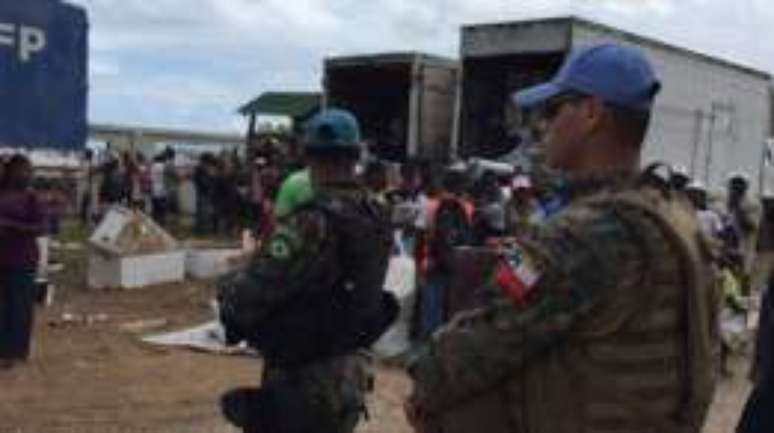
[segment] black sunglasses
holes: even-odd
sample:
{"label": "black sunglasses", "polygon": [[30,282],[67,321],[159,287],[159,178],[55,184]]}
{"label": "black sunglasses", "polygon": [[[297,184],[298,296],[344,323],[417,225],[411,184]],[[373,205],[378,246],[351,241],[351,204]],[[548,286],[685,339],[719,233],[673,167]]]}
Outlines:
{"label": "black sunglasses", "polygon": [[552,120],[557,116],[563,106],[569,104],[574,104],[588,97],[587,95],[575,92],[566,92],[549,99],[544,105],[540,115],[546,120]]}

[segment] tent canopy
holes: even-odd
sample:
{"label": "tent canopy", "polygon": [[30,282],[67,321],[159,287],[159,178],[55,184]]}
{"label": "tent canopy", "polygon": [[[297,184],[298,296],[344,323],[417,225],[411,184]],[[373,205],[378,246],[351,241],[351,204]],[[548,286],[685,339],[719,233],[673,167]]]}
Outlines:
{"label": "tent canopy", "polygon": [[246,104],[239,109],[239,113],[246,116],[255,115],[279,115],[286,116],[296,119],[303,119],[308,117],[317,112],[321,106],[322,94],[318,92],[266,92]]}

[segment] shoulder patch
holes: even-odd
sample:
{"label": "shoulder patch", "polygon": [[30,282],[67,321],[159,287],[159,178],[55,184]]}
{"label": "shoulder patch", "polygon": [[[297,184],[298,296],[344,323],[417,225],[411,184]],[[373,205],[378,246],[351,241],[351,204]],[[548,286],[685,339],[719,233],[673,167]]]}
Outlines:
{"label": "shoulder patch", "polygon": [[268,242],[267,248],[267,252],[270,257],[277,260],[284,261],[291,259],[301,248],[302,242],[296,232],[283,227],[278,230],[273,234]]}
{"label": "shoulder patch", "polygon": [[520,245],[514,244],[506,250],[496,268],[495,280],[497,284],[506,296],[519,304],[524,304],[528,303],[531,296],[544,271],[544,267],[539,259],[530,254],[527,250]]}
{"label": "shoulder patch", "polygon": [[281,236],[275,236],[270,242],[269,249],[269,253],[271,257],[280,260],[286,260],[290,258],[292,253],[290,242],[285,238]]}

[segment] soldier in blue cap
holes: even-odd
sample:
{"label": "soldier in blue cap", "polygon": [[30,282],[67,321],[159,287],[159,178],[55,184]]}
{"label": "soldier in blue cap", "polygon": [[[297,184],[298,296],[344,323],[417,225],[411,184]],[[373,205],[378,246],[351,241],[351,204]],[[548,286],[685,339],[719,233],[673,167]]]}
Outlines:
{"label": "soldier in blue cap", "polygon": [[222,318],[229,342],[246,341],[261,353],[265,360],[263,388],[243,388],[229,392],[222,400],[225,416],[246,432],[325,433],[347,433],[353,431],[364,411],[366,389],[369,383],[365,360],[357,351],[370,347],[397,316],[397,301],[382,289],[392,241],[387,213],[356,181],[354,167],[360,156],[360,134],[357,120],[348,112],[332,109],[322,112],[309,122],[305,150],[314,194],[288,211],[264,246],[245,270],[219,283],[219,294]]}
{"label": "soldier in blue cap", "polygon": [[408,368],[416,386],[406,406],[408,418],[420,432],[602,433],[607,432],[700,433],[713,393],[716,354],[712,264],[693,212],[672,192],[667,177],[652,169],[639,173],[640,156],[655,100],[661,86],[647,58],[637,49],[603,42],[573,50],[553,80],[515,94],[515,102],[523,108],[541,110],[547,162],[566,177],[565,203],[533,233],[518,236],[494,264],[486,294],[490,300],[478,309],[459,314],[419,352]]}

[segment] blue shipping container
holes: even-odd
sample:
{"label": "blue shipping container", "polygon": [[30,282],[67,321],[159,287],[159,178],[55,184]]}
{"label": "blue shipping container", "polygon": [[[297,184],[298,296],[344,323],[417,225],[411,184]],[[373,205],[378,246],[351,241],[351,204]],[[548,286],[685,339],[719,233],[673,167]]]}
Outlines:
{"label": "blue shipping container", "polygon": [[81,148],[85,145],[87,133],[88,55],[88,24],[85,10],[56,0],[2,0],[0,4],[0,98],[3,102],[3,108],[0,112],[0,146],[72,150]]}

